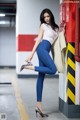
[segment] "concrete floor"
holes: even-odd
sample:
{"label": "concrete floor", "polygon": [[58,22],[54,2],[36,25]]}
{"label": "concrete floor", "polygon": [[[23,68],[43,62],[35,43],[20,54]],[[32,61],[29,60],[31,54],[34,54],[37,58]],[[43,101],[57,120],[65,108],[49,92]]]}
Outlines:
{"label": "concrete floor", "polygon": [[[48,114],[50,116],[47,118],[41,118],[40,116],[36,117],[35,111],[36,103],[36,78],[28,78],[24,79],[20,78],[17,78],[15,69],[10,69],[4,68],[6,69],[0,69],[0,117],[2,113],[6,115],[7,117],[7,120],[73,120],[71,119],[69,119],[61,113],[58,109],[58,83],[58,78],[45,78],[44,84],[43,97],[43,108],[44,112]],[[74,120],[80,120],[80,119],[73,119]],[[0,119],[1,120],[6,120],[6,119]],[[9,84],[4,84],[7,83]]]}

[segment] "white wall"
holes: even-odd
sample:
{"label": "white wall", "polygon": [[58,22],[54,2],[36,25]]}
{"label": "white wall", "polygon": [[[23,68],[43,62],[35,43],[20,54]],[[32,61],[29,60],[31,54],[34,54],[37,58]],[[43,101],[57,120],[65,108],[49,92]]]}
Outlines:
{"label": "white wall", "polygon": [[80,63],[76,61],[76,66],[75,77],[76,81],[75,83],[76,89],[75,87],[76,92],[75,90],[76,96],[76,104],[78,105],[79,104],[80,106]]}
{"label": "white wall", "polygon": [[0,66],[16,66],[16,40],[15,29],[13,26],[12,28],[6,27],[0,27]]}

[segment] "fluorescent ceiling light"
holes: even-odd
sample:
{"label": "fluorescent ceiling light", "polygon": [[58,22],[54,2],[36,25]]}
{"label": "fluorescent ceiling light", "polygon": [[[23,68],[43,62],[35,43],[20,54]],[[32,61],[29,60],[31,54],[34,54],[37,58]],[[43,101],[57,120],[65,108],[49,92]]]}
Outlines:
{"label": "fluorescent ceiling light", "polygon": [[0,21],[0,25],[3,24],[9,24],[9,21]]}
{"label": "fluorescent ceiling light", "polygon": [[6,15],[1,13],[0,12],[0,17],[4,17]]}

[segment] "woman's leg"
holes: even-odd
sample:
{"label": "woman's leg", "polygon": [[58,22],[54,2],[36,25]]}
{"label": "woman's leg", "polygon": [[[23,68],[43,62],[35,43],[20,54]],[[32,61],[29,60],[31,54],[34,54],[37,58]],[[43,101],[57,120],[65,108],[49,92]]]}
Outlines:
{"label": "woman's leg", "polygon": [[36,89],[37,91],[37,101],[42,101],[42,97],[43,85],[45,74],[41,73],[39,73],[38,76]]}
{"label": "woman's leg", "polygon": [[29,66],[25,66],[25,69],[28,69],[37,71],[44,74],[46,73],[47,74],[55,74],[57,70],[53,60],[52,59],[48,52],[49,51],[43,50],[43,52],[42,53],[38,53],[40,54],[38,55],[40,60],[44,65],[45,66],[31,66],[33,65]]}
{"label": "woman's leg", "polygon": [[34,70],[37,71],[41,73],[54,74],[55,74],[57,70],[55,65],[51,57],[48,52],[49,51],[43,50],[43,52],[38,54],[40,61],[46,66],[38,66],[40,67],[36,66],[35,65]]}
{"label": "woman's leg", "polygon": [[[40,108],[41,112],[42,110],[42,98],[43,86],[45,74],[43,73],[41,73],[39,72],[37,80],[36,86],[37,100],[37,107]],[[45,66],[43,64],[39,59],[39,66]]]}

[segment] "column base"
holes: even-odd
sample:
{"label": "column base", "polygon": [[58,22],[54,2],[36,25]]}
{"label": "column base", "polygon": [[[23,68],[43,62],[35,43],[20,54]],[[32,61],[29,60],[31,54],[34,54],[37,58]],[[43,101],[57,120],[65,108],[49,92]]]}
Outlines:
{"label": "column base", "polygon": [[[38,74],[34,75],[35,74],[26,74],[28,75],[24,74],[17,74],[17,77],[20,78],[36,78]],[[45,78],[58,78],[59,80],[59,75],[57,74],[55,75],[46,75]]]}
{"label": "column base", "polygon": [[74,105],[65,103],[59,96],[59,110],[65,115],[69,118],[80,118],[80,105]]}

